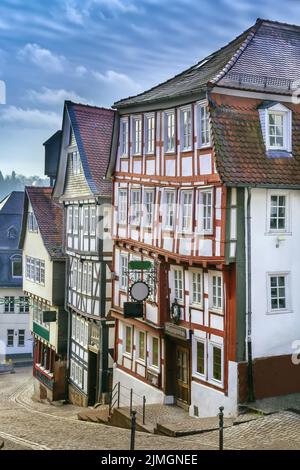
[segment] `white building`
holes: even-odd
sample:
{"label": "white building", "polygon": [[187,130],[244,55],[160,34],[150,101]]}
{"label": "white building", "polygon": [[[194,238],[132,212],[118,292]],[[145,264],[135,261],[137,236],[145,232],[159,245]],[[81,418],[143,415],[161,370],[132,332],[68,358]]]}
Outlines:
{"label": "white building", "polygon": [[0,361],[12,359],[13,361],[30,360],[32,356],[32,340],[29,328],[29,308],[27,299],[24,295],[22,288],[22,254],[18,247],[23,207],[24,192],[11,192],[0,204]]}

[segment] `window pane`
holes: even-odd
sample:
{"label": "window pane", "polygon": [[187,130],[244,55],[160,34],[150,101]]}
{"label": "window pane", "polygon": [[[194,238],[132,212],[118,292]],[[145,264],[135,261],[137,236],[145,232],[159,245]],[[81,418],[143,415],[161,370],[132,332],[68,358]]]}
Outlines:
{"label": "window pane", "polygon": [[200,342],[197,342],[197,372],[201,374],[204,374],[205,370],[205,348],[204,343]]}
{"label": "window pane", "polygon": [[152,365],[158,367],[159,363],[158,348],[158,338],[152,338]]}
{"label": "window pane", "polygon": [[126,326],[126,340],[125,349],[126,353],[131,353],[131,327]]}
{"label": "window pane", "polygon": [[222,358],[221,349],[217,347],[214,346],[213,349],[213,378],[216,380],[221,381],[222,377]]}

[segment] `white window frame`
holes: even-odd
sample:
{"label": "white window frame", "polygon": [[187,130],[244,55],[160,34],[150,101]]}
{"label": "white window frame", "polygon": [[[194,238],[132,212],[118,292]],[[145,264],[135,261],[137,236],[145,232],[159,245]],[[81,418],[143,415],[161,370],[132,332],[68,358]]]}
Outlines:
{"label": "white window frame", "polygon": [[145,136],[145,151],[147,155],[153,155],[155,151],[155,115],[156,114],[152,113],[151,114],[147,114],[144,116]]}
{"label": "white window frame", "polygon": [[72,233],[73,229],[73,208],[70,204],[67,208],[67,233],[70,234]]}
{"label": "white window frame", "polygon": [[[204,283],[203,275],[203,271],[194,269],[192,271],[191,269],[189,273],[190,277],[190,287],[189,291],[190,299],[190,304],[199,307],[197,308],[202,308],[203,306],[203,281]],[[196,300],[195,302],[194,297],[194,292],[195,294],[194,287],[194,275],[200,275],[200,291],[197,291],[197,294],[200,294],[200,302]]]}
{"label": "white window frame", "polygon": [[[160,369],[160,360],[161,356],[160,349],[160,338],[157,336],[148,335],[149,337],[149,368],[155,370],[155,371],[159,371]],[[158,360],[158,364],[153,364],[153,341],[156,340],[157,340],[158,350],[157,349]]]}
{"label": "white window frame", "polygon": [[128,118],[125,118],[120,120],[120,156],[124,158],[128,158],[128,151],[129,145],[128,147],[129,137],[129,125]]}
{"label": "white window frame", "polygon": [[[220,386],[223,386],[224,380],[224,350],[223,345],[214,341],[210,340],[208,340],[207,349],[208,347],[208,357],[207,372],[208,382],[216,384]],[[219,380],[213,377],[213,347],[221,349],[221,380]]]}
{"label": "white window frame", "polygon": [[165,153],[174,153],[176,150],[176,117],[175,110],[164,111],[164,147]]}
{"label": "white window frame", "polygon": [[[174,190],[165,190],[164,193],[164,198],[163,219],[163,223],[164,229],[173,231],[175,226],[176,218],[176,191]],[[168,196],[172,194],[173,202],[170,203],[168,200]],[[174,223],[170,224],[171,217],[172,215],[173,222]]]}
{"label": "white window frame", "polygon": [[73,205],[73,233],[77,235],[78,235],[79,231],[79,206],[75,205],[74,207]]}
{"label": "white window frame", "polygon": [[[202,379],[206,380],[207,376],[207,343],[206,338],[202,338],[195,336],[194,335],[193,340],[193,362],[192,360],[193,366],[193,375]],[[204,345],[204,374],[200,373],[197,369],[197,347],[198,343],[200,343]]]}
{"label": "white window frame", "polygon": [[[198,211],[197,209],[198,217],[198,232],[204,234],[212,234],[214,227],[214,208],[213,189],[206,189],[204,190],[199,190],[197,200],[198,198]],[[209,194],[211,198],[211,205],[206,204],[204,205],[203,201],[205,196]],[[211,227],[207,228],[208,222],[210,219],[210,226]],[[207,216],[209,208],[210,210],[210,217]]]}
{"label": "white window frame", "polygon": [[[8,330],[7,328],[7,333],[6,337],[7,335],[6,347],[14,347],[15,340],[14,342],[14,340],[15,330],[11,328],[9,328]],[[12,336],[12,343],[14,344],[8,344],[9,342],[9,337],[11,338]],[[8,333],[11,332],[13,333]]]}
{"label": "white window frame", "polygon": [[[149,228],[153,226],[154,217],[155,205],[155,190],[153,189],[145,189],[144,192],[144,197],[143,218],[143,226]],[[152,202],[148,202],[147,197],[148,195],[152,197]],[[149,213],[151,216],[151,220],[149,220]],[[150,206],[150,214],[148,210]]]}
{"label": "white window frame", "polygon": [[72,165],[72,174],[75,175],[79,175],[81,172],[81,163],[80,156],[78,150],[73,151],[68,154],[71,155]]}
{"label": "white window frame", "polygon": [[[22,278],[23,265],[22,264],[22,257],[17,255],[18,256],[13,256],[11,259],[12,279],[18,279]],[[14,275],[14,267],[15,263],[20,263],[21,265],[21,274],[19,275]]]}
{"label": "white window frame", "polygon": [[97,214],[96,207],[92,206],[90,206],[90,222],[89,226],[90,234],[91,235],[95,236],[96,234],[96,218]]}
{"label": "white window frame", "polygon": [[[211,146],[211,138],[210,119],[208,105],[206,101],[202,101],[197,103],[197,109],[196,113],[197,119],[197,134],[198,148],[207,148]],[[205,135],[205,139],[203,139],[203,135]],[[206,138],[208,133],[208,139]]]}
{"label": "white window frame", "polygon": [[[126,268],[127,271],[128,267],[128,254],[122,253],[120,253],[119,258],[119,289],[125,291],[127,291],[128,287],[128,277],[127,273],[123,272]],[[126,282],[125,280],[126,278]]]}
{"label": "white window frame", "polygon": [[[285,271],[283,272],[268,272],[267,275],[267,314],[273,315],[285,313],[292,313],[291,294],[291,277],[290,272]],[[271,277],[285,277],[285,296],[286,308],[272,309],[271,298]]]}
{"label": "white window frame", "polygon": [[[181,151],[184,152],[191,151],[193,147],[193,117],[192,108],[193,107],[189,106],[180,109],[180,121],[181,133],[180,131],[181,139]],[[190,119],[191,120],[186,122],[188,123],[185,123],[185,115],[189,115]],[[184,142],[187,138],[188,142]]]}
{"label": "white window frame", "polygon": [[[290,195],[288,192],[284,191],[277,190],[277,191],[276,191],[271,190],[267,191],[267,210],[266,233],[271,235],[273,234],[277,234],[277,235],[281,233],[287,234],[291,232],[290,221],[290,206],[291,208],[290,199]],[[279,196],[284,196],[285,198],[285,228],[283,229],[280,228],[278,229],[271,228],[271,200],[272,196],[281,197]]]}
{"label": "white window frame", "polygon": [[[132,358],[133,350],[133,328],[132,326],[128,324],[124,324],[123,327],[123,355],[131,359]],[[126,351],[127,344],[127,329],[130,329],[130,352]]]}
{"label": "white window frame", "polygon": [[[185,296],[184,292],[185,288],[184,277],[184,270],[178,267],[174,267],[172,271],[173,279],[174,299],[176,299],[180,305],[184,303]],[[180,281],[181,283],[181,289],[180,286]]]}
{"label": "white window frame", "polygon": [[[291,152],[292,150],[292,111],[279,103],[265,110],[265,128],[266,146],[267,150],[275,150]],[[269,116],[272,114],[283,116],[283,146],[274,145],[270,145],[270,134],[269,129],[270,131]]]}
{"label": "white window frame", "polygon": [[[224,308],[224,288],[223,275],[221,272],[215,271],[209,271],[209,310],[218,312],[219,313],[223,312]],[[221,278],[221,306],[216,306],[214,305],[213,296],[214,298],[213,291],[213,279],[214,277]]]}
{"label": "white window frame", "polygon": [[38,226],[36,218],[33,212],[34,211],[30,211],[29,213],[28,211],[28,231],[34,233],[38,233]]}
{"label": "white window frame", "polygon": [[83,206],[83,234],[85,235],[89,235],[90,221],[89,206]]}
{"label": "white window frame", "polygon": [[[26,332],[25,328],[21,329],[18,329],[18,347],[25,347],[25,336]],[[20,344],[20,339],[23,335],[23,344]],[[21,333],[22,332],[24,333]]]}
{"label": "white window frame", "polygon": [[[141,363],[145,364],[146,363],[147,351],[147,336],[146,331],[142,330],[136,330],[136,360]],[[140,335],[143,334],[144,336],[144,358],[141,357],[140,352]]]}
{"label": "white window frame", "polygon": [[[180,203],[181,209],[181,224],[180,224],[182,232],[184,232],[191,233],[193,229],[192,225],[193,223],[193,191],[191,190],[185,190],[181,192],[180,198],[181,204]],[[191,200],[189,204],[185,204],[185,197],[187,196],[191,196]],[[189,212],[190,210],[190,214],[185,215],[185,209],[186,207],[190,207]],[[185,219],[189,217],[189,224],[187,225],[186,226]]]}
{"label": "white window frame", "polygon": [[119,188],[118,193],[118,223],[121,225],[126,225],[127,223],[127,189],[123,188]]}
{"label": "white window frame", "polygon": [[[130,200],[131,204],[130,211],[131,215],[130,220],[130,224],[135,226],[139,226],[141,222],[141,189],[139,188],[132,188],[130,194]],[[136,198],[137,194],[139,196]]]}
{"label": "white window frame", "polygon": [[87,295],[92,295],[93,283],[93,264],[91,263],[87,263]]}
{"label": "white window frame", "polygon": [[133,151],[133,155],[141,155],[142,153],[142,117],[140,116],[135,116],[133,117],[132,118],[132,131]]}

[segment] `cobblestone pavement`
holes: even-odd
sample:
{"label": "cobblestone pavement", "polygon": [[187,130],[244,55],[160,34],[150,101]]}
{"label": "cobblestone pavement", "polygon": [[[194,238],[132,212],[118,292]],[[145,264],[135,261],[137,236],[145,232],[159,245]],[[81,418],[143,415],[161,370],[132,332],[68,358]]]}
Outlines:
{"label": "cobblestone pavement", "polygon": [[[31,401],[32,387],[31,368],[16,369],[16,374],[12,375],[8,374],[0,375],[0,436],[5,442],[5,450],[13,450],[34,449],[38,450],[67,449],[116,449],[125,450],[129,449],[130,434],[128,430],[110,427],[104,425],[85,422],[77,420],[77,412],[82,409],[72,405],[67,405],[58,407]],[[241,424],[224,430],[224,449],[300,449],[300,415],[289,412],[281,412],[246,423]],[[136,449],[173,450],[189,449],[193,450],[218,449],[218,432],[210,432],[205,434],[176,438],[172,438],[142,433],[136,433]]]}

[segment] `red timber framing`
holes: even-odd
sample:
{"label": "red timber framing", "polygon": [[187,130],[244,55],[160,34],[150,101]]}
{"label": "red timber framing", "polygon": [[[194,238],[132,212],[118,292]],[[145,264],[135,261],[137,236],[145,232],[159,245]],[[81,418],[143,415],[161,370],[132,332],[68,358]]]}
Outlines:
{"label": "red timber framing", "polygon": [[[141,116],[142,122],[142,136],[144,136],[145,114],[122,115],[121,119],[128,119],[128,155],[120,155],[120,142],[113,179],[113,197],[114,219],[113,238],[114,242],[112,296],[112,315],[115,319],[115,361],[119,369],[147,385],[147,373],[140,375],[136,364],[137,336],[132,336],[132,354],[130,360],[124,354],[124,327],[129,326],[135,330],[141,331],[160,339],[160,366],[161,380],[159,386],[167,396],[173,393],[167,371],[172,361],[168,354],[170,344],[187,351],[189,374],[189,385],[194,381],[221,391],[226,394],[228,389],[228,361],[235,361],[236,334],[235,329],[235,268],[225,264],[227,190],[216,173],[212,144],[199,149],[198,111],[197,104],[193,102],[190,106],[192,119],[192,130],[191,147],[187,152],[181,149],[180,108],[174,108],[175,121],[174,152],[165,152],[165,117],[164,110],[151,113],[155,118],[155,131],[154,154],[146,155],[144,142],[141,155],[133,155],[132,117]],[[120,258],[123,254],[129,259],[151,260],[157,262],[157,299],[145,302],[145,314],[143,319],[123,319],[122,303],[130,300],[126,289],[121,286]],[[222,345],[223,371],[222,383],[214,383],[206,379],[202,379],[194,373],[193,338],[199,334],[208,341],[217,337]],[[174,271],[177,267],[182,270],[183,298],[180,304],[182,311],[182,317],[176,326],[186,331],[186,337],[184,341],[166,334],[165,325],[173,322],[170,316],[171,307],[174,297]],[[212,196],[212,228],[204,232],[199,229],[199,195],[201,191],[210,191]],[[181,224],[181,201],[183,191],[189,191],[192,195],[192,223],[189,232],[183,231]],[[164,196],[167,191],[174,191],[175,212],[173,229],[164,226]],[[212,289],[211,284],[214,274],[221,274],[223,306],[219,312],[212,307]],[[139,224],[132,225],[130,219],[131,189],[140,190],[141,211]],[[146,190],[153,189],[153,222],[151,227],[143,227],[145,213],[144,196]],[[192,275],[193,271],[201,273],[201,306],[192,304]],[[119,224],[119,189],[126,191],[127,203],[127,220]],[[147,342],[145,364],[152,354]],[[184,249],[186,239],[189,249]],[[171,240],[170,244],[165,243],[167,238]],[[148,317],[148,310],[153,313]]]}

